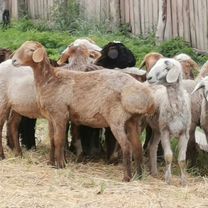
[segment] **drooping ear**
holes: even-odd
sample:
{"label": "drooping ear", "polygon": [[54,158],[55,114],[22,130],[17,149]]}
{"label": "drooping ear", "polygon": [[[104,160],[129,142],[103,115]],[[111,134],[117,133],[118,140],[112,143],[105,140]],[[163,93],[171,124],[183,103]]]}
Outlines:
{"label": "drooping ear", "polygon": [[39,63],[43,60],[45,53],[44,49],[41,47],[37,49],[33,52],[32,58],[35,63]]}
{"label": "drooping ear", "polygon": [[114,49],[110,49],[107,54],[109,58],[114,59],[116,59],[118,56],[118,50],[117,50],[113,48]]}
{"label": "drooping ear", "polygon": [[195,87],[191,94],[195,93],[196,91],[200,89],[205,87],[205,84],[203,80],[199,82]]}
{"label": "drooping ear", "polygon": [[170,68],[166,76],[166,79],[167,83],[175,83],[178,79],[180,75],[180,70],[177,68],[178,67],[168,61],[167,60],[165,64]]}

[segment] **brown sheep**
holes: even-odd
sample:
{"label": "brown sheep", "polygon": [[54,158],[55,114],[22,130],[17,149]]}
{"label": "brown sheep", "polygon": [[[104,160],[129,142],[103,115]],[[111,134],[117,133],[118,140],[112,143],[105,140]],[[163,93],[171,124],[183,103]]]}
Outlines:
{"label": "brown sheep", "polygon": [[56,164],[57,169],[65,167],[64,148],[66,126],[69,119],[78,125],[82,124],[97,128],[106,127],[110,127],[122,149],[123,154],[124,174],[124,181],[129,181],[132,176],[131,171],[131,144],[132,146],[137,168],[137,174],[141,174],[142,149],[141,142],[137,137],[137,126],[140,115],[153,113],[155,109],[154,100],[150,88],[137,81],[129,75],[115,71],[109,70],[101,70],[90,72],[81,72],[62,70],[52,67],[49,62],[45,48],[40,43],[27,41],[16,51],[12,59],[13,65],[18,66],[31,66],[33,70],[38,99],[38,104],[41,108],[41,113],[49,122],[49,131],[51,142],[51,147],[50,160],[52,164]]}

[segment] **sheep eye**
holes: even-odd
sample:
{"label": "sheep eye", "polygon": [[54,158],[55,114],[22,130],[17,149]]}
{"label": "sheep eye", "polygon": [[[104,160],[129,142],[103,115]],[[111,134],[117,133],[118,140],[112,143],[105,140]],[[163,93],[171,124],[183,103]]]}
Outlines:
{"label": "sheep eye", "polygon": [[32,52],[36,51],[34,49],[30,49],[31,53]]}

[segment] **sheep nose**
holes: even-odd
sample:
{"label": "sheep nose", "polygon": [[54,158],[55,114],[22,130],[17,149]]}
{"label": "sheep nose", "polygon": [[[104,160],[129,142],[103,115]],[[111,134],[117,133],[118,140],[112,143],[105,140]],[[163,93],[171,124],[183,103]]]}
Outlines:
{"label": "sheep nose", "polygon": [[14,66],[17,60],[15,59],[14,60],[13,58],[12,63]]}

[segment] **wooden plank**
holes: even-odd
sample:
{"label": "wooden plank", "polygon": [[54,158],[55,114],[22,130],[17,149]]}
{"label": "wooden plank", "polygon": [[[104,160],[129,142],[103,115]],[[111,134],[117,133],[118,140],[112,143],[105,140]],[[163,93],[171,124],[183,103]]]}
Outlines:
{"label": "wooden plank", "polygon": [[190,20],[189,16],[190,18],[189,11],[189,0],[183,0],[183,21],[184,35],[183,35],[185,40],[189,42],[190,42]]}
{"label": "wooden plank", "polygon": [[172,24],[171,13],[171,9],[170,0],[167,0],[167,19],[164,38],[166,40],[168,40],[172,38]]}
{"label": "wooden plank", "polygon": [[195,12],[194,5],[194,0],[190,0],[189,4],[190,16],[190,35],[191,43],[192,47],[197,47],[196,38],[196,29],[195,18],[195,14],[194,16]]}
{"label": "wooden plank", "polygon": [[148,32],[152,32],[153,26],[153,5],[152,0],[147,0],[148,4]]}
{"label": "wooden plank", "polygon": [[153,24],[154,32],[156,30],[156,26],[158,21],[158,11],[159,13],[158,8],[158,1],[156,0],[152,0],[153,14]]}
{"label": "wooden plank", "polygon": [[171,0],[171,4],[172,10],[171,14],[172,16],[172,32],[173,38],[178,37],[178,27],[177,12],[177,2],[175,0]]}
{"label": "wooden plank", "polygon": [[144,7],[144,19],[145,17],[144,22],[144,34],[147,35],[148,33],[148,29],[149,15],[148,16],[149,11],[148,2],[150,0],[145,0]]}
{"label": "wooden plank", "polygon": [[121,23],[124,24],[125,22],[125,0],[120,0],[120,9]]}
{"label": "wooden plank", "polygon": [[125,23],[130,23],[130,15],[129,10],[130,12],[129,4],[129,0],[125,0]]}
{"label": "wooden plank", "polygon": [[198,2],[197,0],[194,0],[194,4],[195,14],[194,12],[195,18],[196,32],[196,48],[199,48],[200,50],[200,28],[199,17]]}
{"label": "wooden plank", "polygon": [[202,48],[200,49],[205,50],[208,48],[207,43],[208,45],[207,38],[207,27],[208,23],[207,16],[207,5],[206,0],[205,0],[200,3],[202,3],[201,6],[202,7],[201,10],[201,14],[200,16],[201,18],[200,22],[201,20],[202,29],[203,31],[201,35],[203,36],[200,38],[204,39],[202,41]]}
{"label": "wooden plank", "polygon": [[183,2],[181,0],[177,0],[177,12],[178,26],[178,35],[181,37],[183,37],[183,18],[182,14],[183,10]]}
{"label": "wooden plank", "polygon": [[133,34],[135,34],[135,24],[134,9],[134,0],[129,0],[130,5],[129,9],[130,17],[130,23],[131,29]]}
{"label": "wooden plank", "polygon": [[144,11],[145,13],[145,4],[144,6],[145,0],[140,0],[140,7],[141,21],[141,25],[142,31],[141,32],[143,33],[141,33],[144,37],[145,31],[145,19],[144,15],[145,17]]}
{"label": "wooden plank", "polygon": [[197,13],[198,19],[198,42],[199,44],[198,49],[203,49],[203,35],[204,31],[203,26],[203,19],[204,17],[202,15],[203,8],[202,6],[202,2],[204,1],[197,1],[197,9],[198,9],[197,11],[198,15]]}
{"label": "wooden plank", "polygon": [[134,18],[135,24],[135,35],[140,35],[141,33],[141,23],[140,19],[141,21],[140,14],[141,16],[140,11],[140,1],[136,0],[134,0],[134,14],[135,20]]}
{"label": "wooden plank", "polygon": [[167,0],[160,0],[159,3],[159,12],[158,23],[157,27],[156,36],[158,44],[162,41],[164,40],[164,36],[166,24],[167,18]]}

